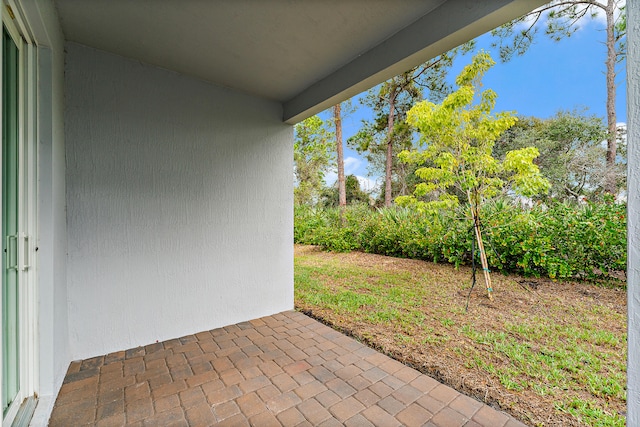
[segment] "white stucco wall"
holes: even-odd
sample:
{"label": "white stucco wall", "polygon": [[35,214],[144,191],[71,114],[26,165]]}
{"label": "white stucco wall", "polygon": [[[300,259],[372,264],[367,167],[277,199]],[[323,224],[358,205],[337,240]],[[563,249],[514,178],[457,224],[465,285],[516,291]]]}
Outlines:
{"label": "white stucco wall", "polygon": [[84,358],[173,338],[293,308],[292,185],[291,174],[293,127],[282,123],[281,105],[72,43],[66,45],[65,124],[67,170],[69,331],[73,358]]}
{"label": "white stucco wall", "polygon": [[628,367],[627,426],[640,426],[640,74],[640,1],[627,2],[627,17],[628,27],[627,40],[628,44],[627,63],[627,120],[628,142],[628,267],[627,275],[628,297]]}

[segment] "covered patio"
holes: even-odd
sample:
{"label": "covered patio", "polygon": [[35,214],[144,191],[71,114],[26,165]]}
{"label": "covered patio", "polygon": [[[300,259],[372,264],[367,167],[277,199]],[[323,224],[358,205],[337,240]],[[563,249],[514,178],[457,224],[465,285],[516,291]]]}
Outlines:
{"label": "covered patio", "polygon": [[91,425],[104,426],[280,426],[468,426],[514,427],[525,425],[511,417],[460,393],[296,311],[288,311],[267,317],[80,361],[72,362],[56,402],[49,426]]}
{"label": "covered patio", "polygon": [[[2,9],[3,143],[3,175],[12,191],[3,191],[5,259],[2,308],[4,349],[0,358],[4,425],[46,426],[56,402],[51,425],[161,425],[245,424],[372,424],[502,426],[518,423],[294,312],[292,160],[295,124],[535,8],[546,0],[430,0],[333,2],[253,1],[220,1],[4,0]],[[637,426],[639,410],[640,230],[638,123],[640,119],[638,66],[640,53],[639,3],[628,3],[629,310],[628,424]]]}

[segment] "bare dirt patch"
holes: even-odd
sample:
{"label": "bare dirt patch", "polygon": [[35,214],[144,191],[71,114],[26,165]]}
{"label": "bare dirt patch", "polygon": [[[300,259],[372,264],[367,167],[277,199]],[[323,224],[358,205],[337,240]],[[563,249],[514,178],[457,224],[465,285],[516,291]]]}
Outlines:
{"label": "bare dirt patch", "polygon": [[[296,269],[322,267],[328,272],[336,264],[357,270],[369,269],[381,278],[376,283],[384,282],[384,274],[401,273],[423,293],[414,309],[421,314],[415,325],[394,321],[369,322],[358,315],[346,314],[322,305],[310,303],[296,293],[296,305],[298,309],[334,327],[470,396],[510,413],[529,425],[560,426],[590,425],[557,406],[572,399],[594,402],[607,414],[617,416],[625,414],[626,403],[616,394],[607,390],[594,393],[580,387],[543,385],[543,393],[533,385],[544,372],[520,372],[514,368],[514,355],[499,351],[481,336],[486,333],[511,342],[522,342],[527,354],[543,355],[554,350],[554,342],[572,341],[576,334],[585,334],[584,345],[605,359],[599,376],[606,377],[609,363],[624,367],[626,359],[626,291],[622,287],[606,288],[578,282],[554,282],[550,280],[493,274],[494,288],[494,301],[488,300],[479,270],[475,287],[470,291],[471,268],[396,258],[358,252],[344,253],[330,253],[311,246],[295,245]],[[322,285],[337,290],[342,289],[343,279],[317,272]],[[579,368],[568,366],[567,370],[578,380],[581,374]],[[362,291],[367,292],[368,279],[362,278]],[[593,338],[590,334],[604,334],[602,339]],[[511,378],[504,378],[504,372],[511,372]],[[496,372],[487,372],[486,366],[492,367]],[[584,359],[584,366],[594,361]],[[540,342],[535,340],[539,332]],[[388,287],[397,286],[389,282]]]}

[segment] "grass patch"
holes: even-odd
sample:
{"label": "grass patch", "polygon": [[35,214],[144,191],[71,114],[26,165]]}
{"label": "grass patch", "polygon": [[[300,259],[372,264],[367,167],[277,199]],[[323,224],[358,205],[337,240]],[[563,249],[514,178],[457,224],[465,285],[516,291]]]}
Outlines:
{"label": "grass patch", "polygon": [[336,254],[322,252],[310,247],[297,247],[295,262],[295,306],[337,326],[351,331],[357,337],[466,393],[501,407],[530,425],[624,426],[626,401],[626,301],[624,290],[600,288],[588,284],[553,282],[538,279],[530,290],[516,282],[532,284],[531,279],[494,275],[495,302],[490,302],[479,285],[472,291],[468,313],[464,309],[469,288],[470,271],[465,268],[456,269],[451,266],[361,253]]}

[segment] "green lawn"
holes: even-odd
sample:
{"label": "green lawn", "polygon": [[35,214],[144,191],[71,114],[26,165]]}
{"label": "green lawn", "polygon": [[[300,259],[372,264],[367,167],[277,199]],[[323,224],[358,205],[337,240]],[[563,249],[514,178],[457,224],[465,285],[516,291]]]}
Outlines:
{"label": "green lawn", "polygon": [[483,291],[481,278],[471,294],[468,313],[465,308],[470,287],[470,270],[438,264],[359,253],[339,254],[322,252],[312,247],[297,246],[295,262],[295,300],[298,309],[311,314],[369,344],[479,400],[498,405],[529,425],[624,426],[626,402],[626,300],[624,289],[607,289],[579,283],[563,283],[493,275],[496,301],[490,302]]}

